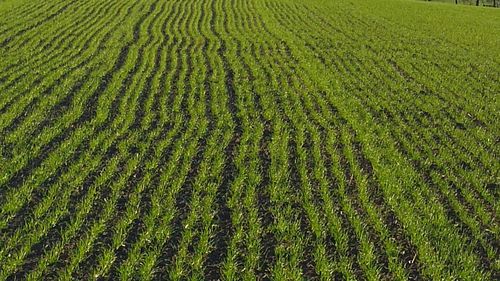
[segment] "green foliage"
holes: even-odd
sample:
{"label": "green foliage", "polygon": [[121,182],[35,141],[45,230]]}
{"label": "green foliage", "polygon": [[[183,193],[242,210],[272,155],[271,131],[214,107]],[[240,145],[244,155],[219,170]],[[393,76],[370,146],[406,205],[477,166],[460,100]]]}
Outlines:
{"label": "green foliage", "polygon": [[136,0],[38,1],[0,0],[0,195],[0,280],[16,279],[227,280],[399,280],[418,279],[447,280],[493,280],[500,272],[499,246],[499,117],[500,67],[498,10],[400,0],[347,1],[249,0]]}

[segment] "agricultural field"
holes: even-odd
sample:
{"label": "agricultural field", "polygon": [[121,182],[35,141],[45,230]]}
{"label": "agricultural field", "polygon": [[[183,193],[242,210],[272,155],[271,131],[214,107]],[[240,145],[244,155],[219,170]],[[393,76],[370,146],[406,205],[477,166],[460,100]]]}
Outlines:
{"label": "agricultural field", "polygon": [[44,0],[0,0],[0,280],[481,280],[500,280],[500,9],[408,0]]}

